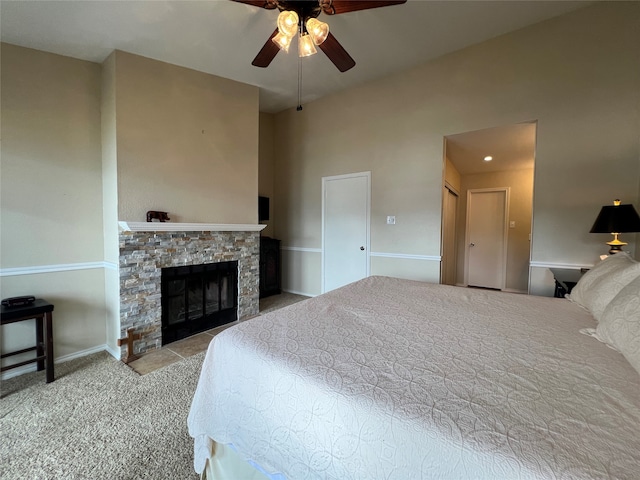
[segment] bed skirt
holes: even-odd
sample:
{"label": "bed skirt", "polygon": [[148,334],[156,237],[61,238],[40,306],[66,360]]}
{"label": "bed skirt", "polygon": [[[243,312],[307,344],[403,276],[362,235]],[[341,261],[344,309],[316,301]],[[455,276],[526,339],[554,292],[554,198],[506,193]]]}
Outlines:
{"label": "bed skirt", "polygon": [[284,480],[283,476],[278,474],[270,476],[264,473],[244,460],[231,446],[211,441],[209,451],[204,470],[201,475],[201,480],[236,480],[240,479],[247,480]]}

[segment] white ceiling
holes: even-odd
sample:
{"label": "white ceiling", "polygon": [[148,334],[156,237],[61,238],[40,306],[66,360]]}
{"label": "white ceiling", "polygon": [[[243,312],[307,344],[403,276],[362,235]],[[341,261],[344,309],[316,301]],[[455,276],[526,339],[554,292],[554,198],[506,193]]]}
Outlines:
{"label": "white ceiling", "polygon": [[[260,90],[260,111],[274,113],[298,105],[298,59],[293,45],[289,54],[279,53],[267,69],[252,66],[251,62],[274,29],[278,12],[225,0],[123,1],[101,1],[73,0],[63,1],[1,0],[0,9],[1,41],[100,63],[115,49],[121,50],[258,86]],[[341,74],[322,52],[302,60],[303,76],[303,104],[340,90],[424,63],[430,59],[587,5],[591,1],[513,1],[441,1],[409,0],[406,4],[329,16],[322,14],[319,18],[328,23],[331,31],[356,62],[356,67]]]}
{"label": "white ceiling", "polygon": [[[528,169],[534,167],[536,135],[536,123],[522,123],[513,125],[502,126],[458,134],[445,137],[446,141],[446,155],[461,175],[475,174],[509,170]],[[483,160],[485,156],[492,156],[493,160],[489,162]]]}

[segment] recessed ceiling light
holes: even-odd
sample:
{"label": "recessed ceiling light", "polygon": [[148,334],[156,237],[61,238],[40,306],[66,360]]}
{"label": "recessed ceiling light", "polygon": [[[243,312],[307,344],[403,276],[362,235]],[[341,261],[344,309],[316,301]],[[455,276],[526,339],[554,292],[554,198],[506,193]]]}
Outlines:
{"label": "recessed ceiling light", "polygon": [[486,156],[483,158],[485,159],[483,160],[488,162],[493,160],[493,157],[491,156]]}

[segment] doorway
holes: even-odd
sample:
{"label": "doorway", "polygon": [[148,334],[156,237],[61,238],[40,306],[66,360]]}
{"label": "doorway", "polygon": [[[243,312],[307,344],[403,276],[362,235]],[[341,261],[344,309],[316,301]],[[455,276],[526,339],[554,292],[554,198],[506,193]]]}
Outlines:
{"label": "doorway", "polygon": [[[505,221],[507,233],[504,248],[504,291],[528,293],[533,209],[533,188],[535,161],[535,148],[537,124],[535,121],[444,136],[444,171],[443,188],[450,184],[459,195],[457,205],[454,233],[445,231],[447,218],[452,214],[446,210],[451,208],[444,195],[442,209],[441,283],[465,286],[470,282],[479,283],[473,273],[477,267],[485,270],[486,266],[469,265],[468,248],[473,241],[466,242],[469,217],[468,204],[468,194],[469,190],[496,189],[509,189]],[[484,161],[488,156],[493,157],[488,161]],[[471,271],[471,281],[468,275]]]}
{"label": "doorway", "polygon": [[441,283],[448,285],[456,285],[456,251],[455,247],[456,243],[456,228],[459,194],[454,187],[446,181],[443,190],[442,244]]}
{"label": "doorway", "polygon": [[370,270],[369,250],[370,240],[370,171],[337,176],[323,177],[322,182],[322,293],[327,292],[369,276]]}

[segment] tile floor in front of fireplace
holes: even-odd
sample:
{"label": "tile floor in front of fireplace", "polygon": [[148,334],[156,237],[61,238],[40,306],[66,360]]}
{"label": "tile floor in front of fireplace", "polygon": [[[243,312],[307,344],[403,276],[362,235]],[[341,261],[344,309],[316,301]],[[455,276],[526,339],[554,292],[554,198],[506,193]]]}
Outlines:
{"label": "tile floor in front of fireplace", "polygon": [[[206,350],[213,337],[222,331],[238,323],[233,321],[232,323],[206,331],[172,343],[161,348],[148,353],[133,361],[129,365],[132,369],[141,375],[144,375],[181,360]],[[288,293],[282,293],[282,294],[271,296],[260,300],[260,311],[259,315],[296,303],[310,297]]]}

